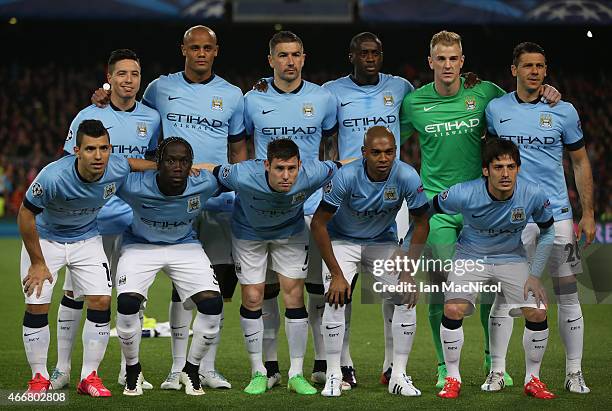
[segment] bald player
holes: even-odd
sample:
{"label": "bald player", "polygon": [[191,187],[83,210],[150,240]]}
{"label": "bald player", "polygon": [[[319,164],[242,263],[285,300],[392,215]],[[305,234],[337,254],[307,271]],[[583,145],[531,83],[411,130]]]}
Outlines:
{"label": "bald player", "polygon": [[[209,27],[198,25],[188,29],[184,34],[180,48],[185,60],[184,70],[160,77],[149,84],[143,96],[143,103],[157,110],[161,116],[163,136],[181,136],[194,148],[194,163],[211,163],[215,164],[234,163],[246,160],[247,152],[243,121],[243,99],[241,90],[220,77],[213,72],[213,62],[220,52],[216,34]],[[237,282],[231,256],[230,218],[234,203],[234,193],[224,193],[220,196],[208,200],[196,224],[196,229],[205,251],[211,261],[224,298],[231,298]],[[180,389],[179,375],[185,364],[192,312],[184,309],[177,292],[173,290],[170,306],[170,323],[172,330],[172,342],[173,364],[167,378],[162,384],[162,389]],[[215,368],[215,358],[219,340],[218,335],[201,363],[200,373],[203,385],[213,388],[231,388],[230,383]],[[107,94],[100,88],[93,97],[94,102],[101,103]]]}

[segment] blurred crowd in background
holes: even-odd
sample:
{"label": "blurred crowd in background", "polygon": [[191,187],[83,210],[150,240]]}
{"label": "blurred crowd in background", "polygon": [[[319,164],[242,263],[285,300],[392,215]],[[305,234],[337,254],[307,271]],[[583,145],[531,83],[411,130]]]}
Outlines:
{"label": "blurred crowd in background", "polygon": [[[88,67],[64,66],[57,63],[7,63],[0,65],[0,171],[0,216],[16,216],[26,190],[41,168],[62,155],[64,141],[71,121],[78,112],[89,104],[92,91],[99,87],[104,78],[104,65],[100,64]],[[606,165],[611,156],[612,136],[612,84],[606,77],[603,69],[599,74],[582,74],[573,70],[567,72],[557,69],[546,81],[561,90],[564,100],[571,102],[579,112],[586,141],[586,145],[593,169],[594,182],[595,216],[599,222],[612,221],[612,173]],[[266,67],[262,67],[262,73],[243,72],[233,69],[218,74],[247,92],[259,77],[265,74]],[[382,71],[404,76],[417,87],[432,80],[431,73],[425,70],[418,70],[405,63],[396,73],[391,70]],[[506,90],[513,90],[515,85],[508,72],[484,69],[478,76],[495,82]],[[149,82],[161,74],[177,71],[180,67],[164,66],[161,62],[147,65],[142,81],[140,96]],[[309,71],[306,67],[303,78],[319,84],[349,73],[342,65],[337,71]],[[570,196],[576,217],[580,217],[580,205],[571,166],[566,154],[565,167]],[[402,147],[402,158],[419,168],[418,142],[410,140]]]}

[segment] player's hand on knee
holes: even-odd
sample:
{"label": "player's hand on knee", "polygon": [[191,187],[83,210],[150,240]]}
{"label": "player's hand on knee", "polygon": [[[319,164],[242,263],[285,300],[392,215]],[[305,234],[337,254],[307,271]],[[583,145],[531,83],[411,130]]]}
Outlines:
{"label": "player's hand on knee", "polygon": [[535,298],[537,308],[540,308],[540,304],[541,302],[545,308],[548,304],[546,294],[544,289],[539,279],[533,275],[529,275],[524,287],[524,297],[526,301],[531,290]]}
{"label": "player's hand on knee", "polygon": [[91,100],[92,104],[96,105],[98,107],[103,108],[107,106],[109,104],[110,100],[110,93],[111,95],[110,87],[107,91],[103,88],[97,88],[92,95]]}
{"label": "player's hand on knee", "polygon": [[47,266],[43,263],[44,264],[32,264],[29,269],[27,275],[24,279],[22,283],[24,287],[24,293],[29,297],[36,291],[36,297],[39,298],[42,292],[44,281],[48,279],[51,284],[53,282],[53,278]]}
{"label": "player's hand on knee", "polygon": [[481,82],[481,80],[476,73],[470,72],[466,72],[462,74],[462,78],[463,76],[465,80],[464,83],[464,88],[467,89],[473,88],[473,87]]}
{"label": "player's hand on knee", "polygon": [[576,234],[576,240],[580,241],[583,232],[586,238],[585,247],[589,246],[593,241],[595,237],[596,229],[595,219],[591,216],[587,216],[583,215],[578,225],[578,231]]}
{"label": "player's hand on knee", "polygon": [[554,107],[561,99],[561,93],[555,88],[547,84],[543,84],[545,85],[540,86],[540,90],[541,100],[546,103],[550,104],[550,107]]}
{"label": "player's hand on knee", "polygon": [[351,297],[351,287],[342,274],[341,272],[340,275],[333,276],[330,284],[329,289],[326,295],[326,300],[331,306],[333,305],[336,309],[339,306],[343,306]]}
{"label": "player's hand on knee", "polygon": [[253,90],[256,90],[262,92],[266,92],[268,88],[268,83],[266,79],[265,78],[261,78],[252,86]]}

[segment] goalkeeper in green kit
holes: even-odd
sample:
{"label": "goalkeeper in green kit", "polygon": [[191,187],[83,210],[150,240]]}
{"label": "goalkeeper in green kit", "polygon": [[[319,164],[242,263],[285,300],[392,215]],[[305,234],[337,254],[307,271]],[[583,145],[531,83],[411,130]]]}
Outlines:
{"label": "goalkeeper in green kit", "polygon": [[[479,178],[482,174],[481,155],[481,144],[486,130],[485,117],[485,108],[491,100],[505,94],[504,90],[489,81],[481,81],[471,88],[464,88],[464,79],[459,75],[464,62],[460,36],[454,32],[442,31],[433,36],[430,43],[429,67],[434,71],[434,82],[425,85],[405,97],[402,104],[400,116],[402,142],[418,132],[421,155],[421,166],[420,173],[425,191],[429,199],[455,184]],[[436,214],[430,220],[430,231],[427,242],[433,258],[443,260],[452,259],[456,242],[463,225],[462,215],[446,215]],[[443,312],[443,294],[429,296],[429,317],[438,363],[436,387],[443,388],[447,373],[440,338],[440,325]],[[489,372],[491,362],[489,352],[489,313],[492,305],[481,303],[480,316],[485,338],[485,374]],[[553,87],[543,86],[541,92],[543,97],[553,104],[560,100],[560,94]],[[430,280],[438,285],[446,279],[444,273],[429,272]],[[512,386],[511,376],[504,374],[506,386]]]}

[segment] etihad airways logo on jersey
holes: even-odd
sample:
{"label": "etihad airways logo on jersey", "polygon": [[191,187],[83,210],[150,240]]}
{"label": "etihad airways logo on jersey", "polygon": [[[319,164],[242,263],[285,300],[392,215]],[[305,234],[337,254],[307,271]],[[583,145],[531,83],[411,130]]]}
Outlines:
{"label": "etihad airways logo on jersey", "polygon": [[317,133],[318,127],[311,126],[307,127],[292,127],[282,126],[280,127],[266,127],[262,128],[262,134],[268,136],[275,136],[279,135],[286,136],[291,135],[302,134],[311,135]]}
{"label": "etihad airways logo on jersey", "polygon": [[518,145],[552,145],[556,143],[556,138],[551,136],[542,136],[544,137],[536,136],[513,136],[501,135],[498,137],[509,140],[513,142]]}
{"label": "etihad airways logo on jersey", "polygon": [[342,122],[343,126],[348,128],[353,127],[369,127],[381,125],[386,126],[395,123],[397,120],[397,116],[393,115],[387,115],[378,117],[374,116],[370,117],[344,119]]}
{"label": "etihad airways logo on jersey", "polygon": [[140,217],[141,221],[146,225],[158,229],[167,230],[171,230],[185,226],[193,224],[193,218],[185,221],[159,221],[148,219],[144,217]]}
{"label": "etihad airways logo on jersey", "polygon": [[454,121],[433,124],[429,124],[425,126],[425,132],[437,137],[461,134],[465,134],[469,132],[480,125],[480,120],[477,118],[473,118],[468,120]]}
{"label": "etihad airways logo on jersey", "polygon": [[392,213],[395,213],[400,210],[402,204],[400,203],[387,208],[360,211],[356,210],[351,210],[351,215],[355,217],[362,218],[372,218],[380,216],[385,216]]}
{"label": "etihad airways logo on jersey", "polygon": [[94,207],[77,209],[70,209],[59,207],[53,210],[63,214],[68,217],[72,217],[90,215],[98,213],[102,206],[98,207]]}
{"label": "etihad airways logo on jersey", "polygon": [[131,155],[136,154],[145,155],[147,151],[148,146],[143,146],[121,145],[112,145],[112,153],[114,154]]}
{"label": "etihad airways logo on jersey", "polygon": [[165,116],[167,120],[175,123],[174,126],[182,128],[198,129],[215,128],[219,128],[223,126],[223,122],[219,120],[215,119],[210,119],[202,116],[196,115],[192,115],[176,113],[169,113]]}

